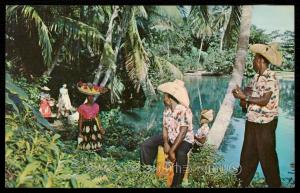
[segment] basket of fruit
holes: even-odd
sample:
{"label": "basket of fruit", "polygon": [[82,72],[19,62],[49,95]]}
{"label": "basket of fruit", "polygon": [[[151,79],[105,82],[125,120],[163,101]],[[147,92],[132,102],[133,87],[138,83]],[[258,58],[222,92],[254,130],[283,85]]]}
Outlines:
{"label": "basket of fruit", "polygon": [[95,85],[91,83],[84,83],[80,81],[81,82],[77,83],[77,87],[80,92],[87,95],[98,95],[106,93],[108,90],[107,88],[98,86],[99,85]]}

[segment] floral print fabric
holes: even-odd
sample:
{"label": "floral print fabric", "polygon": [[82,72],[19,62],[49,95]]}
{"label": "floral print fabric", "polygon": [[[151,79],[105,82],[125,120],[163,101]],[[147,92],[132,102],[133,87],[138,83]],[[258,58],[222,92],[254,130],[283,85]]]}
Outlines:
{"label": "floral print fabric", "polygon": [[250,85],[247,86],[252,88],[252,97],[260,97],[262,96],[266,93],[271,91],[272,95],[267,105],[265,106],[261,106],[253,104],[250,104],[248,107],[247,120],[251,122],[260,123],[267,123],[271,122],[274,118],[278,116],[279,93],[279,82],[274,72],[268,69],[264,71],[263,75],[259,76],[259,74],[256,74],[249,84]]}
{"label": "floral print fabric", "polygon": [[165,108],[164,112],[163,113],[163,127],[167,128],[168,132],[168,137],[171,143],[173,144],[178,135],[180,131],[180,127],[183,126],[187,126],[188,128],[184,141],[191,143],[195,142],[194,141],[194,137],[192,127],[193,129],[192,120],[192,113],[190,109],[180,104],[177,104],[177,105],[173,111],[169,108]]}

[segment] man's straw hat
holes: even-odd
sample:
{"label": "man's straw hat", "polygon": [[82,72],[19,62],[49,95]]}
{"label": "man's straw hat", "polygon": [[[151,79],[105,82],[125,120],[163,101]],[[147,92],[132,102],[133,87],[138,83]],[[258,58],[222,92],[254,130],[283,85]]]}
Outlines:
{"label": "man's straw hat", "polygon": [[162,92],[167,93],[171,95],[175,98],[183,105],[187,107],[189,107],[190,101],[189,103],[189,98],[188,93],[184,85],[184,82],[181,80],[176,79],[175,81],[171,82],[167,82],[162,84],[158,86],[158,90]]}
{"label": "man's straw hat", "polygon": [[278,52],[278,47],[279,47],[278,43],[272,43],[268,45],[262,44],[256,44],[250,45],[250,50],[254,53],[260,54],[261,55],[265,57],[270,63],[274,65],[279,66],[282,64],[282,57],[279,51]]}

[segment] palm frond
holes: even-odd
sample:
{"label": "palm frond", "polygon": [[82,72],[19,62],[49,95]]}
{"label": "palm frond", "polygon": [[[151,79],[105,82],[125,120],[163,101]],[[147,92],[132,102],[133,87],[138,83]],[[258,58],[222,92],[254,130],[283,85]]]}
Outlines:
{"label": "palm frond", "polygon": [[177,6],[177,8],[181,14],[183,18],[187,18],[190,13],[190,11],[187,7],[180,5],[182,6]]}
{"label": "palm frond", "polygon": [[53,31],[60,34],[63,34],[74,40],[79,40],[92,46],[93,50],[94,51],[99,53],[100,51],[100,43],[104,41],[105,40],[101,33],[94,27],[93,27],[82,22],[68,17],[61,16],[54,21],[50,28],[52,32]]}
{"label": "palm frond", "polygon": [[107,68],[112,68],[112,70],[115,66],[115,54],[110,43],[105,42],[103,51],[102,56],[100,63],[104,65],[103,66]]}
{"label": "palm frond", "polygon": [[17,10],[21,7],[23,6],[17,5],[9,5],[7,6],[6,7],[6,22],[12,19],[11,18],[11,17],[17,15]]}
{"label": "palm frond", "polygon": [[107,5],[105,6],[101,6],[101,7],[108,18],[111,17],[113,9],[111,5]]}
{"label": "palm frond", "polygon": [[210,14],[209,16],[208,6],[207,5],[203,5],[201,6],[192,6],[191,11],[189,17],[190,19],[197,18],[201,19],[201,21],[207,24],[209,23],[209,18]]}
{"label": "palm frond", "polygon": [[122,84],[121,79],[116,76],[114,76],[112,83],[107,86],[111,89],[111,93],[112,97],[111,96],[112,101],[111,102],[113,103],[117,101],[120,101],[121,97],[122,94],[125,89],[125,87],[123,83]]}
{"label": "palm frond", "polygon": [[154,25],[164,24],[170,26],[172,26],[172,28],[178,28],[181,21],[183,21],[183,19],[181,16],[179,11],[176,6],[147,6],[149,7],[145,7],[145,8],[147,11],[149,18],[150,27],[151,26],[156,26]]}
{"label": "palm frond", "polygon": [[107,6],[84,6],[85,20],[83,21],[87,22],[87,24],[92,26],[95,27],[104,24],[105,20],[105,14],[106,16],[105,7]]}
{"label": "palm frond", "polygon": [[136,9],[136,15],[142,17],[146,19],[148,18],[148,15],[144,7],[145,6],[137,6],[135,7]]}
{"label": "palm frond", "polygon": [[200,6],[200,13],[203,18],[204,18],[204,21],[207,25],[209,22],[209,15],[208,6],[206,5],[202,5],[204,6]]}
{"label": "palm frond", "polygon": [[212,23],[210,18],[211,18],[210,14],[208,10],[208,6],[206,5],[204,6],[193,6],[189,17],[191,29],[192,29],[192,33],[198,38],[203,38],[211,36],[213,34],[213,30],[211,27],[211,23]]}
{"label": "palm frond", "polygon": [[228,24],[229,19],[232,8],[231,6],[215,6],[217,7],[213,9],[213,22],[212,27],[214,30],[218,30],[224,27],[225,31]]}
{"label": "palm frond", "polygon": [[125,64],[129,77],[134,84],[134,85],[138,92],[140,88],[140,83],[145,80],[148,72],[149,60],[149,59],[145,50],[142,44],[137,28],[136,21],[134,15],[134,10],[131,15],[131,18],[128,25],[128,30],[126,34],[125,51],[126,51],[125,58]]}
{"label": "palm frond", "polygon": [[[30,25],[28,27],[30,30],[31,26],[30,27],[31,22],[33,22],[38,32],[38,37],[39,41],[38,42],[42,50],[42,57],[43,55],[44,62],[48,68],[51,64],[52,56],[52,47],[50,39],[50,34],[48,28],[45,24],[44,22],[37,12],[34,7],[26,5],[22,6],[17,6],[13,5],[15,6],[7,6],[6,19],[8,20],[12,19],[12,16],[16,16],[17,19],[18,17]],[[21,10],[19,15],[17,11]]]}
{"label": "palm frond", "polygon": [[226,28],[224,38],[224,43],[226,47],[230,46],[230,42],[231,42],[233,38],[233,34],[238,34],[240,25],[241,17],[241,13],[242,11],[241,6],[234,6],[232,9],[228,24]]}

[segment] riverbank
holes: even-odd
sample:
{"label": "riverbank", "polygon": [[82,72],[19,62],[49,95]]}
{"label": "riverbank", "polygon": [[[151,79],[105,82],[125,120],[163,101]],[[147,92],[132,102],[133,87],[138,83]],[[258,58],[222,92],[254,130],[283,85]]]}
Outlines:
{"label": "riverbank", "polygon": [[[212,72],[202,71],[189,71],[183,74],[186,76],[221,76],[225,74]],[[278,78],[281,79],[294,79],[295,72],[294,74],[294,72],[280,71],[275,71]]]}
{"label": "riverbank", "polygon": [[187,76],[221,76],[224,74],[220,73],[213,72],[203,71],[187,71],[189,72],[185,72],[184,75]]}

